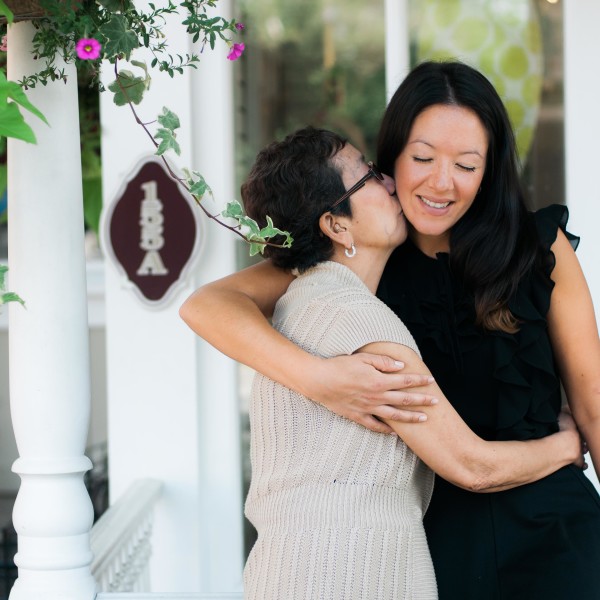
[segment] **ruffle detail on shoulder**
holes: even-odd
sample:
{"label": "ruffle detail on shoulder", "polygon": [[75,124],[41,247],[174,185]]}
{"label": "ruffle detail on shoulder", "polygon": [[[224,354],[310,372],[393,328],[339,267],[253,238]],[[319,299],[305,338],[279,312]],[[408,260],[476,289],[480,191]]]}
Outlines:
{"label": "ruffle detail on shoulder", "polygon": [[560,387],[551,346],[547,331],[547,317],[554,283],[550,277],[555,265],[555,258],[551,248],[557,238],[559,227],[575,249],[580,239],[566,230],[568,215],[567,206],[551,205],[536,212],[533,216],[537,229],[541,247],[540,262],[536,270],[521,282],[515,295],[509,303],[509,308],[522,324],[519,332],[515,336],[494,331],[495,377],[499,383],[497,418],[498,439],[528,439],[541,437],[557,430],[557,413],[560,408]]}
{"label": "ruffle detail on shoulder", "polygon": [[[554,286],[551,276],[556,264],[555,256],[551,249],[552,245],[556,241],[559,229],[564,233],[574,250],[576,250],[579,244],[580,238],[566,230],[569,215],[568,208],[563,205],[554,204],[547,207],[540,209],[533,214],[534,221],[536,226],[542,251],[540,269],[545,276],[545,283],[547,287],[551,292]],[[548,294],[548,303],[550,298]]]}

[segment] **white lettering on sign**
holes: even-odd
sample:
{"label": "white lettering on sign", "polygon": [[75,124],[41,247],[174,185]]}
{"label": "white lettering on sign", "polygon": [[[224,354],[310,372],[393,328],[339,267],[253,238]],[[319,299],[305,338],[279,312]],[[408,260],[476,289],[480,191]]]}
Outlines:
{"label": "white lettering on sign", "polygon": [[140,248],[146,251],[143,261],[137,271],[137,275],[164,275],[168,274],[168,270],[164,265],[160,255],[159,250],[164,246],[163,227],[164,218],[162,214],[163,203],[157,197],[157,186],[156,181],[149,181],[144,183],[140,187],[144,191],[145,196],[141,203],[140,212],[140,221],[141,231]]}

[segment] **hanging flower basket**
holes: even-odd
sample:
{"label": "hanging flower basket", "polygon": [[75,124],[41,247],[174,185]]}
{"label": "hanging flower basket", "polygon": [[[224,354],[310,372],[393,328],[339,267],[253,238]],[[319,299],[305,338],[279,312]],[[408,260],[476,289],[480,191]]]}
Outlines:
{"label": "hanging flower basket", "polygon": [[34,0],[5,0],[5,2],[14,14],[15,21],[32,20],[30,19],[40,18],[44,13],[38,1]]}
{"label": "hanging flower basket", "polygon": [[[5,2],[8,7],[13,13],[15,22],[19,21],[34,20],[46,16],[46,12],[41,5],[40,0],[5,0]],[[66,4],[67,0],[54,0],[57,5]],[[0,23],[6,23],[6,19],[4,17],[0,17]],[[69,0],[73,6],[74,4],[73,0]]]}

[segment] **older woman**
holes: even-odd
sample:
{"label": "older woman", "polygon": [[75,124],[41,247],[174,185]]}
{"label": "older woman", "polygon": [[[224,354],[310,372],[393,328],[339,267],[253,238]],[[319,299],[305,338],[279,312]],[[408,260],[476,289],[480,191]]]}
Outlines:
{"label": "older woman", "polygon": [[[485,442],[466,426],[432,379],[406,326],[374,295],[386,264],[394,249],[406,239],[407,228],[392,180],[363,158],[358,150],[331,132],[307,128],[265,148],[259,155],[241,191],[248,215],[263,223],[267,215],[295,237],[292,249],[266,248],[273,265],[298,274],[275,307],[273,327],[306,351],[323,358],[363,352],[384,354],[405,365],[423,381],[425,398],[438,401],[424,410],[428,419],[419,426],[388,421],[397,436],[372,432],[264,376],[256,375],[250,408],[251,430],[252,481],[245,512],[259,533],[244,572],[247,599],[364,599],[437,598],[435,578],[422,522],[432,492],[433,475],[428,466],[459,487],[478,492],[505,490],[543,477],[579,458],[579,439],[570,422],[567,430],[537,441]],[[482,127],[476,127],[466,134],[480,157],[485,157],[488,137]],[[193,295],[180,312],[194,330],[200,319]]]}

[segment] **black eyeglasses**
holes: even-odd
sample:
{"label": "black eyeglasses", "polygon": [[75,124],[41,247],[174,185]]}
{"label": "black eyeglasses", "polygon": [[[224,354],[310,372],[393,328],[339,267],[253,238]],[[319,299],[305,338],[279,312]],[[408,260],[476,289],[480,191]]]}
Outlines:
{"label": "black eyeglasses", "polygon": [[371,160],[367,164],[369,170],[365,176],[363,177],[354,185],[348,190],[337,200],[333,204],[330,208],[330,210],[335,208],[359,189],[362,188],[371,177],[375,177],[382,182],[384,181],[384,176],[375,164]]}

